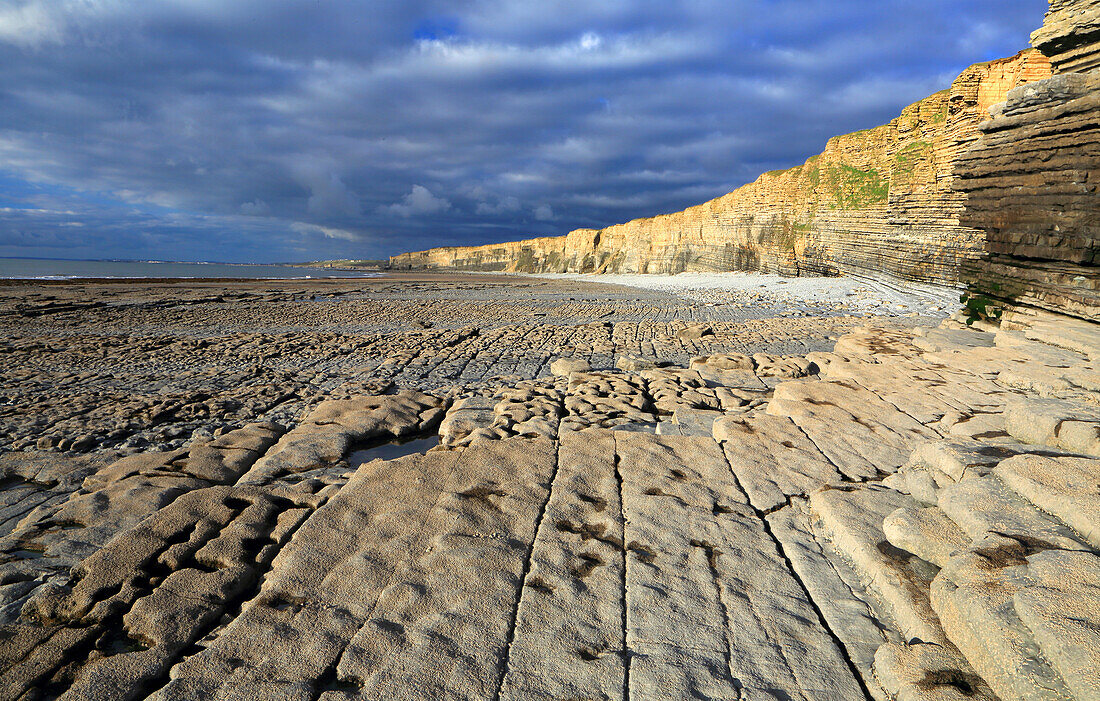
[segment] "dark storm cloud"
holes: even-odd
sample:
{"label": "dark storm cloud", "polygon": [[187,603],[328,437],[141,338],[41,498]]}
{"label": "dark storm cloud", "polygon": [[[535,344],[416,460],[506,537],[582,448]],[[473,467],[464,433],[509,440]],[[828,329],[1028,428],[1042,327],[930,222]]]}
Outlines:
{"label": "dark storm cloud", "polygon": [[879,2],[796,0],[579,1],[461,0],[431,2],[226,0],[0,0],[0,255],[59,255],[268,260],[380,255],[438,244],[480,243],[602,225],[673,210],[722,194],[766,170],[795,164],[821,149],[828,136],[888,121],[906,104],[943,87],[967,64],[1016,52],[1042,19],[1044,0],[883,0]]}

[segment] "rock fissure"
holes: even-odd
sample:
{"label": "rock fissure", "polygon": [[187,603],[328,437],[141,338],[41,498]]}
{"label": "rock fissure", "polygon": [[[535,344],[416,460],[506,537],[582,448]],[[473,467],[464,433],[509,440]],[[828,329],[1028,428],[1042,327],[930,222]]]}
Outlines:
{"label": "rock fissure", "polygon": [[[767,513],[750,505],[756,518],[782,560],[787,571],[800,589],[806,601],[815,613],[818,623],[831,639],[846,664],[848,669],[861,690],[865,699],[869,701],[875,698],[870,692],[865,680],[850,655],[844,642],[831,627],[825,616],[788,556],[781,540],[775,536],[767,516],[778,511],[782,508],[789,508],[793,497],[789,497],[786,503],[781,507],[774,508]],[[727,462],[731,478],[738,489],[745,493],[732,466]]]}
{"label": "rock fissure", "polygon": [[515,604],[512,610],[502,656],[500,673],[496,685],[493,697],[495,701],[499,701],[504,682],[508,674],[511,661],[511,650],[514,643],[520,608],[523,604],[524,597],[528,589],[527,582],[531,573],[535,542],[544,523],[546,512],[556,484],[560,468],[560,456],[555,452],[555,459],[549,480],[546,486],[546,494],[540,505],[535,522],[531,543],[527,547],[522,569],[516,588]]}
{"label": "rock fissure", "polygon": [[619,523],[622,531],[620,551],[621,551],[621,579],[620,584],[622,593],[621,624],[621,631],[623,643],[622,655],[623,659],[624,675],[622,694],[623,701],[629,701],[631,693],[630,680],[630,674],[633,656],[629,643],[629,608],[628,585],[629,549],[626,532],[627,521],[623,505],[624,501],[624,478],[621,467],[621,458],[616,442],[613,460],[613,468],[617,485],[620,510],[619,517]]}

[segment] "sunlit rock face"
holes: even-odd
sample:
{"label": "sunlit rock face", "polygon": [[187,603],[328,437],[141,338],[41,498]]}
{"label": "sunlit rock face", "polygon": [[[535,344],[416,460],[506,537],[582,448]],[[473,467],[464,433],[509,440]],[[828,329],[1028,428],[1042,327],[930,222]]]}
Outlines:
{"label": "sunlit rock face", "polygon": [[1100,67],[1100,3],[1095,0],[1051,0],[1050,7],[1042,27],[1031,35],[1032,45],[1050,58],[1056,73],[1093,71]]}
{"label": "sunlit rock face", "polygon": [[1100,124],[1100,3],[1095,0],[1053,0],[1043,27],[1032,35],[1033,44],[1049,56],[1056,76],[1009,92],[1005,103],[994,108],[995,118],[981,125],[979,141],[960,159],[958,188],[969,197],[961,222],[985,231],[988,254],[966,266],[964,273],[978,307],[989,301],[1028,304],[1093,320],[1100,320]]}
{"label": "sunlit rock face", "polygon": [[859,274],[947,285],[957,285],[959,265],[983,251],[983,234],[959,223],[965,196],[953,189],[959,156],[977,137],[979,124],[989,119],[989,107],[1003,101],[1011,89],[1051,76],[1050,63],[1039,51],[1027,50],[1013,57],[969,67],[949,88],[905,108],[900,116],[886,125],[829,139],[824,152],[794,168],[762,174],[756,181],[722,197],[675,213],[637,220],[599,230],[581,229],[568,234],[488,246],[439,248],[391,257],[394,268],[445,268],[534,272],[666,273],[689,271],[759,270],[791,275]]}

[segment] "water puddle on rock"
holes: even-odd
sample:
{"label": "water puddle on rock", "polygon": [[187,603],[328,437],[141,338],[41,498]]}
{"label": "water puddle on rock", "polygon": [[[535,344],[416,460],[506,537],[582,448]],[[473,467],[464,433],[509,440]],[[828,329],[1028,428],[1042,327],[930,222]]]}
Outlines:
{"label": "water puddle on rock", "polygon": [[19,560],[37,560],[46,557],[44,551],[23,549],[17,549],[8,553],[12,558]]}
{"label": "water puddle on rock", "polygon": [[439,435],[433,435],[426,437],[415,438],[404,441],[397,440],[366,448],[353,451],[348,458],[351,467],[356,468],[363,464],[376,459],[391,460],[409,455],[426,453],[430,449],[439,445]]}

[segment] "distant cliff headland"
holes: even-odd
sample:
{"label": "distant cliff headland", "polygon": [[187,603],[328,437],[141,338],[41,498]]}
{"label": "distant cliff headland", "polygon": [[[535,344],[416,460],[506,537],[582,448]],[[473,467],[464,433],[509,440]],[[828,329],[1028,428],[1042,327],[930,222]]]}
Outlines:
{"label": "distant cliff headland", "polygon": [[726,195],[680,212],[641,219],[599,230],[581,229],[559,236],[472,247],[444,247],[390,257],[394,269],[450,269],[527,272],[646,273],[670,274],[687,271],[764,271],[790,275],[826,275],[849,274],[957,286],[961,266],[984,251],[985,233],[960,223],[966,195],[956,189],[956,168],[963,153],[979,135],[979,125],[990,118],[989,107],[1004,101],[1010,89],[1051,77],[1051,62],[1037,50],[1026,50],[1010,58],[970,66],[946,89],[909,106],[889,124],[829,139],[824,151],[792,169],[765,173],[753,182]]}

